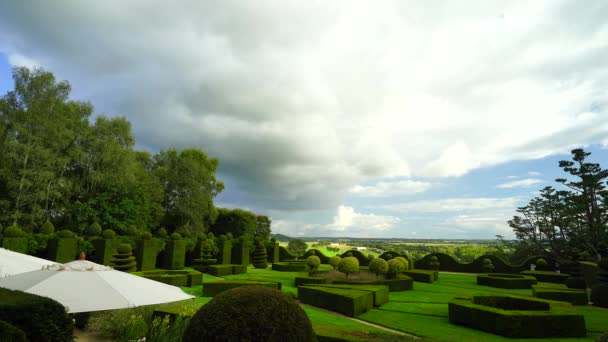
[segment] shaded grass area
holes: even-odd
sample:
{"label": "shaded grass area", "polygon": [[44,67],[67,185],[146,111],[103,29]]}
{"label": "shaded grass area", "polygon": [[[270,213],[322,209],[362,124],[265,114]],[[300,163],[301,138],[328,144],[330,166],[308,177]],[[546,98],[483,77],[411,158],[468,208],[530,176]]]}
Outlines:
{"label": "shaded grass area", "polygon": [[[477,285],[475,275],[467,274],[459,274],[441,273],[438,281],[433,284],[415,282],[414,291],[396,292],[391,292],[389,303],[363,314],[357,318],[397,330],[442,341],[512,341],[516,340],[527,341],[592,341],[604,331],[608,330],[608,310],[591,306],[573,307],[573,311],[584,315],[588,334],[586,338],[572,338],[518,339],[508,338],[461,326],[450,324],[448,318],[448,301],[453,297],[460,294],[473,295],[504,295],[508,294],[532,296],[532,289],[525,289],[509,290]],[[538,283],[542,286],[553,288],[563,288],[564,285],[548,283]]]}

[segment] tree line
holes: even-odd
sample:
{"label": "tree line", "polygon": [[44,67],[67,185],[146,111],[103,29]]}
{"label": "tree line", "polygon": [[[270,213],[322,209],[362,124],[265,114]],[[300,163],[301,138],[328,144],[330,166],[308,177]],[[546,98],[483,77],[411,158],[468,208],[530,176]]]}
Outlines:
{"label": "tree line", "polygon": [[[573,179],[561,178],[556,179],[559,189],[549,186],[540,190],[540,195],[534,198],[526,205],[517,209],[521,215],[514,216],[508,223],[515,233],[516,241],[512,243],[504,241],[512,246],[520,257],[532,254],[547,254],[558,259],[575,260],[591,260],[598,261],[604,256],[608,255],[608,192],[606,188],[608,177],[608,170],[601,168],[600,164],[589,162],[588,157],[592,154],[579,148],[571,151],[572,160],[561,160],[558,165]],[[499,239],[504,240],[500,235]]]}
{"label": "tree line", "polygon": [[136,236],[144,232],[153,232],[161,227],[170,233],[177,232],[187,237],[196,237],[209,232],[232,235],[251,242],[255,236],[269,239],[271,219],[245,210],[216,208],[213,200],[225,187],[215,176],[219,163],[218,158],[212,158],[199,148],[169,149],[153,154],[147,151],[136,150],[130,122],[125,117],[107,117],[99,114],[92,120],[94,108],[90,102],[70,100],[71,85],[66,81],[57,81],[52,73],[44,70],[15,67],[13,71],[14,89],[0,97],[0,227],[17,226],[27,232],[36,232],[44,222],[51,221],[55,226],[81,234],[94,222],[121,235]]}

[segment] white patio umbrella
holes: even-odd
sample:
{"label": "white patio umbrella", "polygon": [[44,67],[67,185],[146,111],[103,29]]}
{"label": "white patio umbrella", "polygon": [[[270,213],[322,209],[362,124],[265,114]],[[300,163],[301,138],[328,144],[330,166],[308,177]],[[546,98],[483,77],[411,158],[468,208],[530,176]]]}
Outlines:
{"label": "white patio umbrella", "polygon": [[51,298],[67,307],[69,313],[85,312],[118,309],[186,300],[194,297],[183,292],[180,288],[112,269],[111,267],[101,265],[85,260],[79,260],[63,264],[51,265],[42,270],[28,272],[0,279],[0,287],[21,291]]}
{"label": "white patio umbrella", "polygon": [[36,270],[40,270],[45,266],[53,265],[58,263],[52,261],[12,251],[4,248],[0,248],[0,277],[5,277]]}

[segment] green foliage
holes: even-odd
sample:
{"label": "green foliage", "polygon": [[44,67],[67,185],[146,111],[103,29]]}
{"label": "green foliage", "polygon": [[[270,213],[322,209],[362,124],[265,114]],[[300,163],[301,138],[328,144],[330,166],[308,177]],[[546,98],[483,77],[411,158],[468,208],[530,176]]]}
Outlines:
{"label": "green foliage", "polygon": [[281,282],[264,281],[250,280],[246,279],[244,280],[229,280],[218,282],[206,282],[203,287],[202,296],[205,297],[214,297],[221,293],[235,288],[247,286],[258,286],[270,288],[277,290],[281,289]]}
{"label": "green foliage", "polygon": [[240,341],[244,340],[257,341],[298,341],[307,342],[316,340],[310,321],[304,311],[292,300],[286,297],[279,291],[263,287],[249,286],[236,288],[222,293],[205,305],[193,316],[183,337],[183,342],[203,341]]}
{"label": "green foliage", "polygon": [[61,238],[73,238],[75,237],[75,233],[69,230],[61,230],[56,233],[56,237]]}
{"label": "green foliage", "polygon": [[99,236],[102,232],[102,228],[99,224],[99,223],[95,221],[86,228],[84,232],[84,235],[91,237]]}
{"label": "green foliage", "polygon": [[116,233],[111,229],[104,229],[102,235],[104,239],[114,239],[116,237]]}
{"label": "green foliage", "polygon": [[486,258],[482,260],[482,266],[481,271],[484,273],[489,273],[493,272],[495,268],[491,260]]}
{"label": "green foliage", "polygon": [[368,265],[370,272],[371,272],[375,273],[377,277],[381,274],[385,274],[388,272],[389,268],[388,262],[381,258],[376,258],[370,262],[369,267]]}
{"label": "green foliage", "polygon": [[297,257],[303,255],[308,247],[306,243],[301,239],[293,239],[288,242],[287,250],[292,254]]}
{"label": "green foliage", "polygon": [[494,273],[489,274],[477,274],[477,284],[482,285],[500,288],[511,289],[529,289],[532,285],[537,284],[536,278],[529,276],[508,274]]}
{"label": "green foliage", "polygon": [[107,265],[111,265],[111,258],[114,251],[115,241],[114,239],[98,239],[91,240],[94,250],[94,258],[95,262],[100,264]]}
{"label": "green foliage", "polygon": [[311,255],[306,259],[306,263],[308,267],[309,271],[309,273],[314,271],[317,270],[320,265],[320,258],[315,255]]}
{"label": "green foliage", "polygon": [[78,250],[78,239],[72,237],[68,237],[64,238],[57,237],[49,241],[48,246],[48,259],[55,261],[59,263],[66,263],[75,260],[79,251]]}
{"label": "green foliage", "polygon": [[409,268],[409,263],[407,259],[401,256],[397,256],[399,257],[395,257],[394,259],[399,261],[403,264],[404,268],[404,270],[408,270]]}
{"label": "green foliage", "polygon": [[25,236],[25,232],[20,228],[18,226],[12,225],[7,227],[6,227],[3,232],[3,236],[6,237],[23,237]]}
{"label": "green foliage", "polygon": [[168,236],[167,230],[163,227],[161,227],[156,231],[156,235],[160,238],[167,238]]}
{"label": "green foliage", "polygon": [[323,287],[322,285],[305,285],[298,288],[298,297],[303,303],[320,307],[347,315],[353,317],[357,316],[373,308],[374,304],[374,293],[370,291],[356,290],[357,289]]}
{"label": "green foliage", "polygon": [[340,263],[342,259],[340,256],[334,256],[329,259],[329,264],[335,269],[337,269],[338,268]]}
{"label": "green foliage", "polygon": [[171,269],[171,270],[184,268],[185,264],[185,260],[187,240],[171,240],[167,240],[165,247],[165,249],[163,253],[164,257],[162,261],[162,267],[166,269]]}
{"label": "green foliage", "polygon": [[430,260],[428,264],[430,268],[434,270],[438,270],[440,266],[440,262],[438,260],[437,256],[434,255],[430,257]]}
{"label": "green foliage", "polygon": [[23,342],[27,342],[26,334],[22,330],[15,326],[5,321],[0,320],[0,341]]}
{"label": "green foliage", "polygon": [[403,263],[394,257],[393,259],[391,259],[387,262],[389,273],[393,275],[396,275],[405,271],[405,267]]}
{"label": "green foliage", "polygon": [[536,260],[536,265],[538,270],[546,270],[548,268],[548,264],[546,260],[542,258],[540,258]]}
{"label": "green foliage", "polygon": [[258,215],[257,218],[255,233],[254,234],[255,238],[261,240],[259,241],[265,242],[269,240],[271,232],[271,219],[267,216],[262,215]]}
{"label": "green foliage", "polygon": [[268,265],[267,260],[267,253],[266,249],[260,240],[256,245],[255,249],[253,252],[253,265],[254,267],[259,269],[263,269],[267,268]]}
{"label": "green foliage", "polygon": [[356,273],[359,271],[359,261],[357,258],[353,257],[344,257],[340,262],[338,269],[340,272],[345,273],[347,278],[349,274]]}
{"label": "green foliage", "polygon": [[8,322],[26,333],[28,341],[72,341],[73,322],[67,313],[64,306],[50,298],[38,296],[19,291],[16,291],[0,288],[0,321]]}
{"label": "green foliage", "polygon": [[51,221],[49,220],[47,220],[40,228],[40,233],[49,235],[54,233],[55,232],[55,228]]}
{"label": "green foliage", "polygon": [[404,272],[405,274],[413,279],[418,282],[431,283],[438,279],[438,271],[430,270],[405,270]]}
{"label": "green foliage", "polygon": [[181,234],[177,233],[172,233],[170,236],[171,239],[174,240],[181,240],[182,238]]}
{"label": "green foliage", "polygon": [[189,322],[190,318],[188,317],[179,316],[172,321],[167,315],[164,318],[156,317],[153,321],[146,337],[146,342],[180,342]]}
{"label": "green foliage", "polygon": [[112,267],[118,271],[131,272],[136,270],[136,258],[132,254],[132,249],[131,245],[127,244],[120,244],[117,249],[118,253],[114,254],[111,260]]}
{"label": "green foliage", "polygon": [[133,308],[95,312],[92,313],[87,326],[87,330],[93,332],[98,336],[116,341],[135,341],[147,335],[148,327],[152,325],[152,319],[153,307],[147,306]]}
{"label": "green foliage", "polygon": [[144,240],[151,240],[153,237],[151,233],[149,232],[143,232],[141,235],[141,239]]}
{"label": "green foliage", "polygon": [[217,235],[226,234],[230,234],[235,238],[241,238],[245,246],[252,247],[258,223],[258,218],[254,213],[240,209],[233,209],[217,208],[217,218],[215,222],[211,227],[211,231]]}

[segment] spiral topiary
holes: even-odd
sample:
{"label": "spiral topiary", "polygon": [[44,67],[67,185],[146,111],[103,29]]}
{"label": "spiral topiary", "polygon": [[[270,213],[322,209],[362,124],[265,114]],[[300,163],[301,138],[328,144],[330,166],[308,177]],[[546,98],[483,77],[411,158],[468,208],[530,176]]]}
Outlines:
{"label": "spiral topiary", "polygon": [[369,262],[368,266],[370,271],[376,274],[377,278],[381,274],[385,274],[388,272],[389,266],[387,261],[381,258],[377,258]]}
{"label": "spiral topiary", "polygon": [[53,224],[49,221],[51,220],[47,220],[40,228],[40,233],[48,235],[52,234],[55,232],[55,228]]}
{"label": "spiral topiary", "polygon": [[317,270],[320,265],[320,259],[318,256],[314,255],[311,255],[307,257],[306,262],[307,265],[309,270],[309,273],[311,273],[316,270]]}
{"label": "spiral topiary", "polygon": [[400,256],[396,257],[393,259],[400,261],[403,265],[404,267],[404,271],[409,269],[409,264],[408,260],[404,257]]}
{"label": "spiral topiary", "polygon": [[205,305],[192,317],[181,340],[185,342],[212,341],[248,341],[255,342],[260,341],[277,342],[282,341],[305,342],[317,341],[309,318],[300,306],[277,290],[259,286],[244,286],[222,292]]}
{"label": "spiral topiary", "polygon": [[136,258],[132,254],[132,249],[131,245],[127,244],[120,244],[117,249],[117,253],[112,255],[113,258],[110,261],[112,265],[115,270],[128,272],[135,271],[136,267]]}
{"label": "spiral topiary", "polygon": [[97,221],[96,221],[92,223],[92,224],[85,228],[84,234],[89,237],[94,237],[99,236],[102,232],[102,228]]}
{"label": "spiral topiary", "polygon": [[337,269],[338,268],[340,263],[342,259],[340,256],[334,256],[329,259],[329,264],[335,269]]}
{"label": "spiral topiary", "polygon": [[482,273],[490,273],[494,271],[495,267],[493,264],[491,259],[485,258],[484,260],[483,258],[481,269],[482,269]]}
{"label": "spiral topiary", "polygon": [[348,278],[349,274],[355,273],[359,271],[359,262],[357,258],[352,256],[350,257],[346,257],[341,260],[339,265],[338,268],[339,271],[346,274],[346,278]]}
{"label": "spiral topiary", "polygon": [[252,262],[254,267],[259,269],[263,269],[267,268],[268,264],[267,259],[267,251],[262,242],[258,241],[252,255]]}
{"label": "spiral topiary", "polygon": [[25,236],[25,232],[22,229],[15,225],[11,225],[11,226],[6,227],[3,232],[3,236],[6,237],[21,237]]}
{"label": "spiral topiary", "polygon": [[107,229],[103,231],[102,235],[103,239],[108,239],[106,240],[113,239],[116,237],[116,233],[112,230],[111,229]]}

